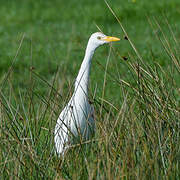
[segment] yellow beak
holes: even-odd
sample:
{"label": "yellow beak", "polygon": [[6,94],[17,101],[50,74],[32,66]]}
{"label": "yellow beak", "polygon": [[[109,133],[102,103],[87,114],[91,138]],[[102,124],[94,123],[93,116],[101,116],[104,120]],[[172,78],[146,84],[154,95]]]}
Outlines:
{"label": "yellow beak", "polygon": [[120,41],[120,39],[116,37],[107,36],[101,39],[108,42],[119,41]]}

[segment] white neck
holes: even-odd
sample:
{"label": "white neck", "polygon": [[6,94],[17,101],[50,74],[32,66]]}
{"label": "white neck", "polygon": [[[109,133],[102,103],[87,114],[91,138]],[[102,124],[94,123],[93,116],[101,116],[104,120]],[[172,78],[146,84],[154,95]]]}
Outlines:
{"label": "white neck", "polygon": [[78,94],[80,96],[84,96],[84,94],[87,98],[88,90],[88,85],[90,72],[91,64],[91,60],[94,53],[96,47],[92,47],[91,43],[89,41],[85,52],[85,56],[81,65],[77,78],[76,77],[75,88],[74,95]]}

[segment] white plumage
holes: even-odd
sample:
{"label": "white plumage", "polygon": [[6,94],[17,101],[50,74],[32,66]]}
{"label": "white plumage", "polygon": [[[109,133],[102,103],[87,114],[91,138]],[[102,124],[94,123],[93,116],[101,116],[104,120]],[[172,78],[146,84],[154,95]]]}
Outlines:
{"label": "white plumage", "polygon": [[70,144],[72,144],[79,141],[80,140],[84,141],[89,139],[93,136],[95,129],[95,124],[93,116],[94,112],[93,107],[89,104],[88,97],[88,84],[91,64],[91,60],[95,50],[98,46],[114,41],[119,41],[120,39],[115,37],[107,36],[100,32],[95,33],[90,36],[85,53],[85,55],[78,74],[77,79],[76,77],[74,92],[70,100],[61,113],[57,121],[55,128],[55,136],[54,138],[56,151],[58,155],[63,154]]}

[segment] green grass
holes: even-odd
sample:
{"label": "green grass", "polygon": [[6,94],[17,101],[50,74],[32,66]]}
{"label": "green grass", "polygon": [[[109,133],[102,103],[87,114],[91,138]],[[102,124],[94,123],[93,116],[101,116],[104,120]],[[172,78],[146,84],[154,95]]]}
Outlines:
{"label": "green grass", "polygon": [[[180,150],[179,134],[180,118],[180,76],[179,32],[180,24],[179,20],[180,4],[179,0],[167,1],[149,1],[137,0],[134,4],[131,0],[116,2],[107,1],[118,19],[112,13],[104,1],[82,0],[76,2],[72,0],[65,2],[56,0],[52,1],[25,1],[19,0],[17,1],[1,1],[0,12],[1,21],[0,32],[0,163],[0,179],[58,179],[62,178],[67,179],[157,179],[167,178],[176,179],[180,176],[179,170]],[[113,44],[112,48],[108,46],[101,47],[97,50],[93,59],[91,72],[90,95],[96,110],[96,133],[93,140],[79,146],[70,148],[64,159],[56,157],[54,153],[53,132],[58,115],[72,92],[72,86],[82,60],[86,44],[91,33],[98,31],[96,24],[100,27],[104,33],[122,38],[121,42]],[[122,39],[127,32],[130,41]],[[129,57],[127,61],[123,60],[123,56]],[[122,31],[121,22],[126,31]]]}

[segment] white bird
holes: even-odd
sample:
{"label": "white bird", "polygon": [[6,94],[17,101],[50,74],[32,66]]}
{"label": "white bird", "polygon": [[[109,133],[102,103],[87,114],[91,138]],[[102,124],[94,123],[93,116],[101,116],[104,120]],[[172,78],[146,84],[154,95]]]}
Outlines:
{"label": "white bird", "polygon": [[114,41],[119,41],[120,39],[115,37],[107,36],[100,32],[95,32],[97,33],[93,33],[89,39],[86,49],[84,58],[75,82],[74,92],[70,100],[63,110],[60,114],[56,124],[54,133],[55,137],[54,138],[56,151],[58,155],[63,155],[66,149],[72,144],[79,141],[79,140],[83,141],[88,140],[93,136],[95,129],[95,124],[93,115],[94,113],[93,107],[89,104],[88,97],[88,84],[92,57],[94,53],[96,48],[101,45]]}

